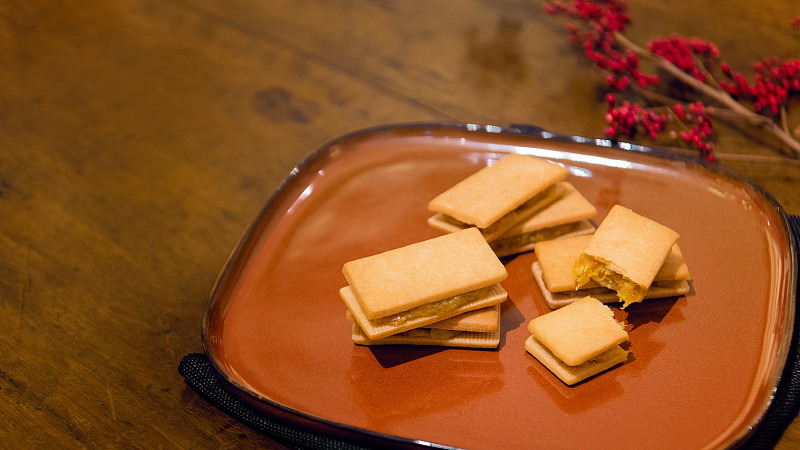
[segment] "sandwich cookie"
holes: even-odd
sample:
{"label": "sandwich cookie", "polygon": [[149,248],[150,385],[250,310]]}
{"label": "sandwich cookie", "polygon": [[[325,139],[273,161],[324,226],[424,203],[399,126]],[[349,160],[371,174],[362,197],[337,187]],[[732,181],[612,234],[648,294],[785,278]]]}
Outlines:
{"label": "sandwich cookie", "polygon": [[494,164],[483,168],[463,180],[430,201],[429,209],[437,214],[427,220],[431,226],[444,232],[452,232],[471,227],[477,227],[487,241],[494,240],[510,228],[544,207],[556,198],[556,183],[564,179],[568,173],[567,169],[559,165],[536,157],[512,153],[499,160]]}
{"label": "sandwich cookie", "polygon": [[566,384],[573,385],[590,377],[626,361],[629,352],[618,345],[628,340],[628,334],[614,318],[611,309],[592,297],[587,297],[560,309],[540,316],[529,322],[528,329],[532,335],[525,341],[525,349],[529,353]]}
{"label": "sandwich cookie", "polygon": [[579,289],[592,280],[603,286],[616,291],[619,298],[623,303],[622,308],[642,300],[655,277],[669,255],[679,236],[676,232],[667,227],[619,205],[615,205],[600,224],[586,247],[576,260],[573,267],[573,276]]}
{"label": "sandwich cookie", "polygon": [[355,321],[368,338],[374,340],[431,324],[467,312],[501,303],[507,299],[507,293],[499,283],[509,276],[506,270],[476,227],[466,229],[345,263],[342,270],[348,284],[340,290],[340,296]]}
{"label": "sandwich cookie", "polygon": [[[591,280],[579,289],[572,273],[575,262],[592,239],[592,235],[585,235],[540,242],[534,250],[537,260],[532,263],[532,272],[548,306],[552,309],[556,309],[590,295],[604,303],[612,303],[621,301],[617,293]],[[689,293],[691,276],[680,249],[676,242],[644,295],[645,299],[680,296]]]}

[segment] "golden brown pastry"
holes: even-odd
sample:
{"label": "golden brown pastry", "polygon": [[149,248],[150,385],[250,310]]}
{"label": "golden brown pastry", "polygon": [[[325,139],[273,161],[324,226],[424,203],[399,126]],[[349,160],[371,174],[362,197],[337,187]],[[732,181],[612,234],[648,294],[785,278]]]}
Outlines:
{"label": "golden brown pastry", "polygon": [[568,173],[567,169],[554,163],[532,156],[517,154],[509,154],[490,166],[485,167],[466,178],[430,201],[428,209],[437,213],[427,221],[430,225],[442,231],[451,232],[474,226],[480,229],[486,240],[490,241],[498,237],[507,230],[551,202],[556,198],[556,183],[566,177]]}
{"label": "golden brown pastry", "polygon": [[506,269],[475,227],[345,263],[342,271],[349,285],[340,289],[340,296],[357,323],[370,339],[377,339],[443,320],[466,312],[501,303],[506,299],[507,294],[500,284],[508,275]]}
{"label": "golden brown pastry", "polygon": [[598,227],[588,245],[577,259],[573,268],[573,275],[579,289],[591,280],[617,292],[624,308],[631,304],[642,300],[656,275],[663,265],[679,235],[669,228],[619,205],[615,205]]}

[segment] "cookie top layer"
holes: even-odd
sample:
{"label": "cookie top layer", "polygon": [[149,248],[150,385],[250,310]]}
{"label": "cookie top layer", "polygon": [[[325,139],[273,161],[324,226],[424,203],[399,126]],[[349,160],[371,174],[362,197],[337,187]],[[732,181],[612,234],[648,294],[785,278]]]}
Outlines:
{"label": "cookie top layer", "polygon": [[378,254],[348,262],[343,267],[343,273],[368,319],[374,319],[405,311],[424,304],[451,297],[498,283],[507,278],[508,272],[478,230],[473,227],[461,231],[444,235]]}
{"label": "cookie top layer", "polygon": [[562,308],[535,318],[528,324],[529,331],[558,358],[567,365],[574,366],[581,364],[601,354],[628,339],[628,335],[616,321],[610,308],[592,297],[586,297]]}
{"label": "cookie top layer", "polygon": [[458,183],[429,202],[429,210],[443,213],[465,223],[474,225],[480,228],[486,228],[503,216],[515,209],[548,187],[565,178],[568,173],[567,169],[559,165],[536,157],[511,153],[494,164],[481,169]]}
{"label": "cookie top layer", "polygon": [[678,239],[678,233],[663,225],[619,205],[615,205],[600,224],[583,253],[603,263],[609,269],[646,289],[652,282]]}

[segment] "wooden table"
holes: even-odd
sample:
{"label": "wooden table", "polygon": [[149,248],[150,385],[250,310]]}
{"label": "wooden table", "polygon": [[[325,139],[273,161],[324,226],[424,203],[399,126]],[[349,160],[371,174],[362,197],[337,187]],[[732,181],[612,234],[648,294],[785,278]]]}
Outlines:
{"label": "wooden table", "polygon": [[[314,147],[343,133],[383,123],[451,120],[498,125],[528,122],[556,132],[600,137],[604,126],[604,78],[566,38],[563,21],[544,14],[539,1],[392,1],[90,0],[85,2],[8,0],[0,3],[0,404],[0,434],[8,447],[206,447],[279,446],[210,406],[185,384],[176,367],[184,354],[201,351],[200,320],[214,280],[242,232],[283,177]],[[675,33],[713,40],[737,71],[764,56],[800,57],[800,31],[789,24],[800,8],[795,1],[754,2],[747,0],[716,2],[645,0],[632,2],[629,37],[640,42]],[[800,163],[765,134],[721,121],[715,127],[719,162],[754,179],[771,192],[789,213],[800,214]],[[785,432],[779,448],[800,446],[800,419]]]}

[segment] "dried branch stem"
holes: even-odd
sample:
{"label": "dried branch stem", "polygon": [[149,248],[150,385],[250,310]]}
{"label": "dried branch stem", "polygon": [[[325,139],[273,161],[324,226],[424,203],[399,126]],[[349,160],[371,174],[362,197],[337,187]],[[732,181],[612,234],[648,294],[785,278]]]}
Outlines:
{"label": "dried branch stem", "polygon": [[648,59],[678,79],[716,101],[730,112],[740,116],[750,124],[757,126],[773,134],[788,146],[796,157],[800,157],[800,143],[791,136],[787,130],[768,118],[748,109],[725,92],[696,79],[665,59],[655,55],[626,38],[623,34],[618,32],[614,34],[618,43],[632,51],[639,56]]}

